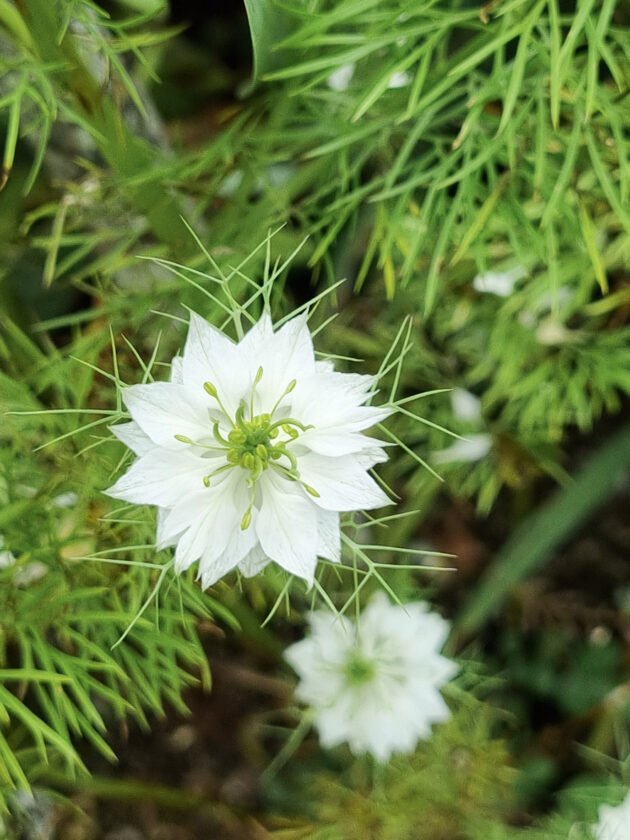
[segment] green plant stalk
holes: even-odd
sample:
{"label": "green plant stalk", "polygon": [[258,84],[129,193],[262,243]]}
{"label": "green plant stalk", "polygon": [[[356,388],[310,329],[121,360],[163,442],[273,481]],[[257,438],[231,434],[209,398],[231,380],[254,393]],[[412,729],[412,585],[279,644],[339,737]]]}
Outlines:
{"label": "green plant stalk", "polygon": [[557,492],[547,504],[527,517],[515,531],[500,552],[455,624],[455,637],[474,633],[498,611],[515,586],[542,566],[556,548],[565,541],[616,492],[630,469],[630,428],[625,427],[601,447],[589,460],[571,484]]}
{"label": "green plant stalk", "polygon": [[[144,140],[133,135],[123,120],[119,103],[108,93],[102,90],[76,50],[71,33],[67,32],[59,44],[56,39],[58,27],[55,15],[55,5],[45,0],[19,0],[24,25],[32,39],[33,50],[37,52],[43,62],[56,66],[58,77],[70,95],[73,106],[89,129],[98,148],[116,177],[141,181],[141,175],[152,170],[156,164],[157,150]],[[181,220],[183,214],[178,200],[161,185],[150,181],[139,186],[128,184],[128,193],[136,210],[148,219],[151,228],[156,238],[180,255],[183,248],[191,248],[190,239]]]}

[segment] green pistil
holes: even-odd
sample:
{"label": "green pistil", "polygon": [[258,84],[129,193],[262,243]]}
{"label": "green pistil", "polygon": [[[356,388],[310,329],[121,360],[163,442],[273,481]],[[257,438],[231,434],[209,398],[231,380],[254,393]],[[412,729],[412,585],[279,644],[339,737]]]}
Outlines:
{"label": "green pistil", "polygon": [[372,680],[375,674],[376,670],[374,663],[356,654],[345,664],[344,672],[348,682],[354,685],[358,685],[366,683]]}
{"label": "green pistil", "polygon": [[[243,401],[236,412],[234,426],[228,434],[225,443],[228,449],[227,456],[228,463],[240,466],[250,472],[250,484],[254,484],[268,467],[281,467],[275,463],[284,457],[289,463],[291,470],[282,469],[291,478],[297,479],[297,462],[294,456],[287,448],[286,443],[297,438],[304,427],[298,422],[290,418],[272,422],[271,414],[265,413],[245,418],[246,407]],[[288,436],[289,441],[278,441],[279,429]],[[214,435],[218,440],[218,429]]]}

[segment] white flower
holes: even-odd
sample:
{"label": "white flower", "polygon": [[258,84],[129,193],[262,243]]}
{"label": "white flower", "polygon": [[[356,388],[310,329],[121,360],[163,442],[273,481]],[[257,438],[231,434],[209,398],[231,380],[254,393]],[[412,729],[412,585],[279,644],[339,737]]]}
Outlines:
{"label": "white flower", "polygon": [[335,372],[330,362],[316,362],[305,315],[293,318],[275,332],[267,314],[237,344],[192,312],[183,357],[173,359],[171,381],[132,386],[123,390],[123,399],[133,422],[111,427],[115,435],[135,452],[139,458],[107,493],[115,498],[158,507],[158,548],[176,544],[175,567],[180,573],[199,560],[199,575],[205,589],[235,567],[250,576],[272,561],[311,584],[318,556],[336,562],[340,559],[339,512],[381,507],[390,501],[367,471],[386,458],[380,442],[361,433],[387,416],[390,410],[363,405],[373,393],[374,377]]}
{"label": "white flower", "polygon": [[58,508],[74,508],[78,501],[78,494],[72,491],[68,491],[54,497],[51,501],[52,506]]}
{"label": "white flower", "polygon": [[356,67],[355,63],[347,63],[334,70],[327,78],[327,84],[330,89],[339,92],[347,90],[354,75]]}
{"label": "white flower", "polygon": [[616,807],[606,805],[599,808],[598,815],[598,823],[593,826],[593,831],[595,840],[627,840],[630,836],[630,792],[626,797],[623,803]]}
{"label": "white flower", "polygon": [[412,752],[418,740],[430,736],[431,724],[447,720],[451,713],[438,690],[457,672],[457,665],[439,654],[449,631],[448,623],[422,603],[411,603],[401,606],[392,605],[383,593],[378,593],[362,613],[357,626],[345,617],[322,611],[311,614],[311,636],[289,647],[284,656],[301,678],[295,696],[312,708],[322,744],[328,748],[347,741],[354,754],[369,752],[383,762],[396,752]]}
{"label": "white flower", "polygon": [[[13,583],[17,586],[22,587],[26,587],[38,581],[48,573],[48,567],[40,561],[34,561],[15,569],[13,573]],[[5,541],[4,536],[0,534],[0,570],[12,568],[17,565],[17,560],[14,554],[9,550],[5,548]]]}
{"label": "white flower", "polygon": [[492,439],[490,435],[483,433],[471,435],[464,439],[455,440],[453,444],[445,449],[433,453],[432,461],[437,464],[442,464],[456,462],[474,462],[480,460],[487,455],[492,446]]}
{"label": "white flower", "polygon": [[465,389],[455,388],[451,393],[451,404],[453,412],[456,418],[463,421],[472,422],[477,422],[481,420],[481,403],[478,397]]}
{"label": "white flower", "polygon": [[9,550],[5,548],[5,540],[4,536],[0,534],[0,570],[12,567],[16,563],[16,559],[13,553]]}
{"label": "white flower", "polygon": [[14,572],[13,580],[16,586],[25,588],[38,581],[48,574],[49,568],[43,563],[39,561],[33,561],[18,569]]}
{"label": "white flower", "polygon": [[411,77],[409,73],[404,71],[399,71],[401,72],[396,72],[391,75],[388,82],[388,89],[396,89],[408,86],[411,82]]}
{"label": "white flower", "polygon": [[476,276],[473,281],[473,286],[475,290],[483,293],[490,293],[502,297],[506,297],[510,296],[517,282],[521,279],[527,276],[527,270],[522,266],[517,266],[508,270],[500,272],[489,271]]}

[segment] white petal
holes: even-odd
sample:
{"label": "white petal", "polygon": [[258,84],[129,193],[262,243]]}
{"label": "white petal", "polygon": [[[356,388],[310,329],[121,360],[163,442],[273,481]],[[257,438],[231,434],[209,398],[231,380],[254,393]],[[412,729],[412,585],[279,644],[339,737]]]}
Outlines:
{"label": "white petal", "polygon": [[240,344],[239,349],[243,348],[255,363],[255,372],[262,368],[262,377],[256,387],[255,405],[257,413],[270,412],[280,399],[292,381],[312,376],[315,370],[315,361],[312,340],[305,315],[296,316],[285,323],[279,330],[274,333],[269,316],[265,313]]}
{"label": "white petal", "polygon": [[391,75],[388,82],[388,89],[396,89],[408,86],[411,82],[411,76],[408,72],[400,71],[401,72],[396,72]]}
{"label": "white petal", "polygon": [[362,439],[355,434],[371,427],[387,418],[393,411],[389,408],[362,405],[369,397],[374,381],[373,377],[334,373],[319,374],[299,380],[295,391],[291,396],[291,414],[306,426],[313,427],[301,435],[305,445],[324,454],[324,447],[329,447],[325,453],[333,454],[331,447],[336,447],[335,455],[341,446],[349,447],[348,451],[359,451]]}
{"label": "white petal", "polygon": [[333,562],[340,562],[341,554],[340,519],[339,515],[336,511],[332,511],[317,509],[317,516],[318,541],[317,552],[318,556]]}
{"label": "white petal", "polygon": [[312,487],[320,495],[313,500],[319,506],[330,511],[347,511],[372,509],[391,504],[390,500],[366,471],[358,456],[349,455],[336,458],[330,458],[313,453],[309,453],[299,458],[298,465],[301,480]]}
{"label": "white petal", "polygon": [[478,397],[465,389],[455,388],[451,394],[451,404],[454,415],[460,420],[470,422],[478,422],[481,418],[481,402]]}
{"label": "white petal", "polygon": [[122,442],[137,455],[143,455],[156,446],[153,442],[140,428],[136,422],[132,421],[130,422],[109,427],[111,432]]}
{"label": "white petal", "polygon": [[208,438],[211,434],[211,425],[208,413],[201,400],[193,403],[187,388],[178,384],[159,382],[146,385],[136,385],[126,388],[123,392],[123,400],[133,418],[144,432],[148,435],[155,444],[171,449],[180,450],[186,445],[176,440],[175,434],[196,440]]}
{"label": "white petal", "polygon": [[183,379],[183,359],[180,357],[173,357],[171,364],[171,369],[170,382],[177,384],[184,384]]}
{"label": "white petal", "polygon": [[249,555],[254,552],[258,544],[258,539],[255,531],[256,519],[256,513],[253,512],[252,521],[248,528],[243,531],[240,527],[240,522],[232,531],[229,539],[222,553],[217,557],[214,548],[208,550],[200,560],[200,569],[202,588],[206,589],[222,577],[245,562]]}
{"label": "white petal", "polygon": [[246,577],[253,577],[261,571],[271,562],[263,550],[260,544],[256,544],[243,559],[238,566],[240,572]]}
{"label": "white petal", "polygon": [[251,380],[251,372],[243,355],[238,353],[237,346],[226,336],[198,315],[191,311],[189,328],[182,361],[182,374],[185,385],[196,395],[204,394],[204,382],[211,382],[216,388],[221,400],[232,417],[246,393],[248,384]]}
{"label": "white petal", "polygon": [[494,294],[501,297],[508,297],[512,292],[517,282],[527,276],[527,270],[522,266],[516,266],[508,270],[500,272],[490,271],[477,275],[473,281],[473,286],[476,291]]}
{"label": "white petal", "polygon": [[327,84],[330,89],[338,92],[342,92],[348,89],[355,71],[356,63],[347,63],[342,65],[327,76]]}
{"label": "white petal", "polygon": [[182,531],[170,532],[165,528],[166,519],[170,511],[168,508],[158,508],[156,519],[156,547],[161,550],[167,547],[176,545],[177,541],[181,535]]}
{"label": "white petal", "polygon": [[298,440],[299,444],[307,447],[318,454],[334,457],[356,453],[375,446],[389,446],[387,442],[372,438],[358,432],[349,432],[337,429],[318,429],[312,428],[301,434]]}
{"label": "white petal", "polygon": [[492,437],[487,434],[471,435],[464,439],[455,440],[455,442],[445,449],[434,452],[431,459],[435,464],[443,464],[455,462],[474,462],[480,460],[486,456],[492,447]]}
{"label": "white petal", "polygon": [[262,548],[269,557],[289,572],[305,579],[309,585],[313,582],[317,558],[318,534],[316,508],[295,483],[279,477],[271,469],[263,473],[260,482],[262,501],[256,529]]}
{"label": "white petal", "polygon": [[203,477],[211,472],[214,461],[198,457],[187,451],[174,452],[170,450],[154,447],[150,452],[138,458],[129,469],[112,487],[105,491],[110,496],[136,504],[149,504],[161,507],[170,507],[178,503],[181,499],[203,488]]}
{"label": "white petal", "polygon": [[[173,510],[167,519],[165,527],[177,528],[181,522],[189,522],[188,528],[177,543],[175,558],[176,569],[179,571],[188,568],[203,555],[218,558],[223,554],[234,532],[240,529],[240,523],[246,508],[247,494],[243,492],[244,481],[238,468],[225,474],[223,480],[204,489],[205,491],[189,501],[184,499]],[[200,567],[200,573],[205,573],[205,567]]]}

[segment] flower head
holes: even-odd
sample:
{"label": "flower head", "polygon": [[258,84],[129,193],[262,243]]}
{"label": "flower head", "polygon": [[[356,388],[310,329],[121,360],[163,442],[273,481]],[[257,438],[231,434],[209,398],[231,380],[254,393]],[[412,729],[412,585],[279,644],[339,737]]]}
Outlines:
{"label": "flower head", "polygon": [[522,266],[516,266],[512,268],[504,271],[490,271],[477,275],[473,281],[473,286],[476,291],[484,293],[489,293],[501,297],[509,297],[512,293],[518,281],[527,276],[527,270]]}
{"label": "flower head", "polygon": [[123,390],[123,399],[133,421],[111,429],[139,458],[107,493],[115,498],[158,507],[158,547],[175,546],[175,567],[180,573],[199,560],[199,574],[205,588],[237,566],[244,574],[253,574],[271,561],[312,583],[318,556],[336,562],[340,556],[339,512],[384,506],[390,501],[367,471],[386,458],[381,442],[365,435],[362,431],[387,417],[389,410],[364,405],[373,393],[374,377],[335,372],[331,363],[316,361],[305,316],[294,317],[275,332],[269,315],[264,315],[237,344],[193,312],[183,356],[173,359],[171,381],[131,386]]}
{"label": "flower head", "polygon": [[311,635],[290,647],[284,655],[301,679],[295,693],[297,698],[312,707],[322,744],[329,748],[346,741],[354,753],[370,753],[383,762],[394,752],[411,752],[419,740],[430,735],[431,724],[449,719],[451,713],[438,690],[456,673],[456,665],[439,654],[448,633],[448,623],[421,603],[411,603],[401,606],[392,605],[383,593],[378,593],[362,613],[358,626],[344,617],[321,611],[311,615]]}
{"label": "flower head", "polygon": [[492,440],[491,436],[485,433],[481,433],[468,436],[464,439],[457,440],[447,448],[434,453],[432,457],[433,462],[437,464],[442,464],[456,462],[472,462],[479,461],[487,455],[492,446]]}
{"label": "flower head", "polygon": [[626,840],[630,835],[630,792],[626,797],[623,803],[616,807],[606,805],[599,808],[598,817],[598,822],[593,828],[593,833],[596,840]]}

